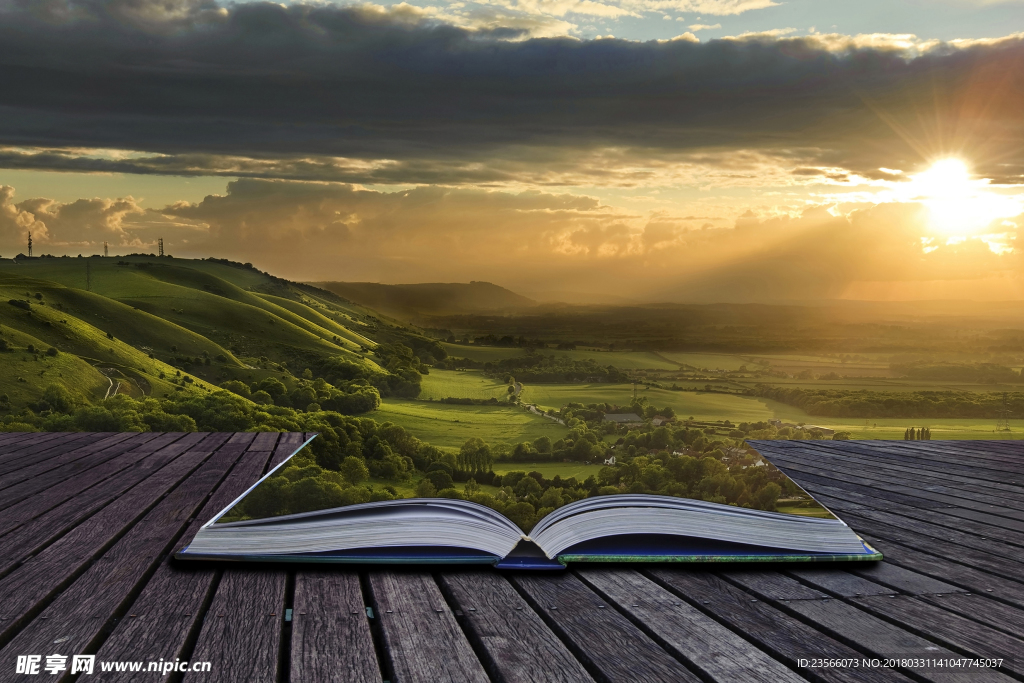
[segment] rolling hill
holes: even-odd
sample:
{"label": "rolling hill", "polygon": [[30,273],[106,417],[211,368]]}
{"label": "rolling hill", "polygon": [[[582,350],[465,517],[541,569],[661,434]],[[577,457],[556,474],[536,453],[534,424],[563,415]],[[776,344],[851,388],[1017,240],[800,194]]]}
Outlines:
{"label": "rolling hill", "polygon": [[0,349],[0,385],[10,411],[39,401],[49,385],[62,385],[79,404],[90,405],[117,393],[139,399],[209,393],[232,379],[250,385],[274,376],[291,391],[307,368],[319,368],[329,361],[353,374],[370,377],[387,377],[378,348],[380,343],[391,344],[402,341],[422,348],[430,344],[416,330],[322,289],[281,280],[247,265],[218,260],[188,260],[140,255],[114,258],[45,258],[0,260]]}
{"label": "rolling hill", "polygon": [[403,320],[418,322],[425,322],[432,316],[484,313],[505,313],[516,312],[536,306],[535,301],[492,283],[476,281],[468,283],[435,283],[391,285],[375,283],[345,282],[317,282],[311,284],[349,300]]}

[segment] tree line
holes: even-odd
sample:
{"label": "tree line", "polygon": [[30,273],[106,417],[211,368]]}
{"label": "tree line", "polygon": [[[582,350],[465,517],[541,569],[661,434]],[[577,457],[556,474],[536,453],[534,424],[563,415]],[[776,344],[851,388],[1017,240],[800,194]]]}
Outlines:
{"label": "tree line", "polygon": [[998,419],[1006,411],[1018,415],[1024,414],[1024,392],[919,391],[913,392],[878,392],[866,390],[826,389],[807,389],[759,385],[750,392],[757,396],[774,400],[800,408],[810,415],[816,416],[854,418],[955,418]]}

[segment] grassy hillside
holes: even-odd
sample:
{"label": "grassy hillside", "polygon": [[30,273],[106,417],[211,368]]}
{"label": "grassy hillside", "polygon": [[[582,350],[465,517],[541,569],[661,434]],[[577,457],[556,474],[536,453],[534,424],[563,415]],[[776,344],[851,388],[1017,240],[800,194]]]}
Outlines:
{"label": "grassy hillside", "polygon": [[[324,399],[336,407],[345,402],[330,393],[357,394],[375,383],[385,395],[417,380],[410,372],[431,356],[432,343],[416,330],[322,290],[281,280],[248,266],[221,261],[132,256],[111,258],[49,258],[0,260],[0,397],[0,421],[22,425],[35,422],[52,412],[42,399],[49,386],[61,386],[77,407],[97,406],[115,394],[140,400],[209,395],[225,384],[242,399],[274,406],[303,407]],[[313,387],[308,369],[316,370],[318,377],[333,371],[333,385]],[[371,409],[379,397],[366,404],[346,404],[348,412]],[[389,344],[387,354],[376,353],[380,343]],[[416,347],[419,358],[401,342]],[[408,357],[392,358],[402,348]],[[272,396],[255,395],[259,390],[269,390]],[[278,384],[259,386],[273,378]]]}
{"label": "grassy hillside", "polygon": [[535,306],[536,302],[504,288],[487,282],[453,283],[432,283],[393,285],[359,282],[319,282],[311,284],[350,300],[404,320],[420,320],[430,316],[519,311]]}

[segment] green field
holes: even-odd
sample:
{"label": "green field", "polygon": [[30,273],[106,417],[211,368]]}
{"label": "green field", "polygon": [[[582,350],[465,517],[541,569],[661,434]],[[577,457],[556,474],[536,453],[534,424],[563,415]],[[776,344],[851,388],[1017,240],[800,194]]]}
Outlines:
{"label": "green field", "polygon": [[676,352],[661,352],[660,355],[666,359],[673,362],[707,370],[716,370],[735,371],[746,365],[748,369],[753,370],[759,367],[748,359],[739,355],[727,354],[694,353]]}
{"label": "green field", "polygon": [[868,439],[901,440],[907,427],[930,428],[933,440],[998,439],[1024,439],[1024,420],[1010,420],[1011,432],[997,431],[995,420],[957,418],[937,419],[914,419],[897,418],[860,420],[848,418],[837,418],[817,420],[813,418],[805,418],[811,423],[836,429],[850,431],[855,439]]}
{"label": "green field", "polygon": [[[652,352],[581,350],[570,351],[548,348],[537,351],[543,355],[568,357],[577,360],[593,360],[602,366],[612,365],[623,370],[635,370],[639,369],[673,371],[678,370],[678,363],[666,360],[665,355]],[[487,362],[527,355],[527,349],[454,344],[444,343],[443,346],[450,356],[469,359],[479,362]]]}
{"label": "green field", "polygon": [[543,475],[545,479],[551,479],[558,474],[561,478],[575,477],[579,482],[592,475],[596,476],[603,465],[597,464],[585,464],[574,462],[564,463],[560,462],[514,463],[503,462],[494,464],[493,471],[499,474],[515,471],[531,472],[536,471]]}
{"label": "green field", "polygon": [[[692,417],[698,420],[730,419],[735,422],[766,420],[773,417],[805,419],[802,411],[762,399],[728,394],[676,391],[652,388],[638,391],[638,396],[646,396],[650,404],[660,408],[668,406],[672,407],[680,418]],[[622,384],[527,384],[522,395],[524,402],[535,403],[541,408],[558,410],[568,402],[593,403],[609,403],[628,406],[633,398],[633,386]]]}
{"label": "green field", "polygon": [[508,398],[508,385],[503,382],[486,377],[479,371],[455,371],[431,369],[430,374],[422,378],[420,398],[427,400],[437,400],[445,398],[461,398],[484,399],[497,398],[502,401]]}
{"label": "green field", "polygon": [[567,431],[562,425],[513,406],[483,406],[443,404],[436,402],[415,400],[387,399],[372,417],[379,422],[391,422],[403,427],[416,437],[438,447],[458,450],[469,438],[478,437],[491,444],[531,442],[545,435],[554,441],[562,437]]}

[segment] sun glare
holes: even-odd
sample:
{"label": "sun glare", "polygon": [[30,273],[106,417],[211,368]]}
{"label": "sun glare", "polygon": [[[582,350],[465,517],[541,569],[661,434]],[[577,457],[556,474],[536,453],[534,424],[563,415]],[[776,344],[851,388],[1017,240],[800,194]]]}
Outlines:
{"label": "sun glare", "polygon": [[906,200],[922,202],[929,210],[929,221],[934,230],[944,235],[957,236],[972,235],[985,229],[993,220],[1018,215],[1021,211],[1020,203],[1012,198],[993,193],[988,189],[988,180],[972,178],[966,163],[953,157],[937,161],[927,170],[911,177],[911,182],[905,186]]}

